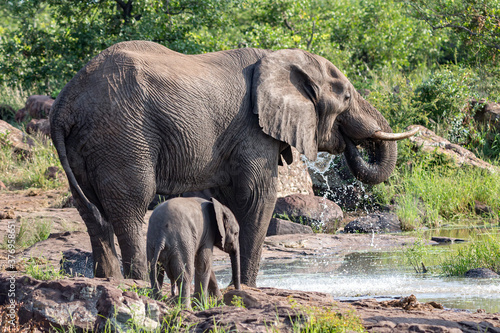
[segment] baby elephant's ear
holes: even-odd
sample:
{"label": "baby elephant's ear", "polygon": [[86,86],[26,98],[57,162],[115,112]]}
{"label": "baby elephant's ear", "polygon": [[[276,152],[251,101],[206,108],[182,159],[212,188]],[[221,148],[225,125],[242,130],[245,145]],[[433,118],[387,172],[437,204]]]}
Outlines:
{"label": "baby elephant's ear", "polygon": [[223,206],[219,201],[214,198],[212,198],[213,206],[214,207],[217,224],[218,230],[221,236],[221,247],[223,250],[225,243],[225,234],[226,236],[223,210]]}

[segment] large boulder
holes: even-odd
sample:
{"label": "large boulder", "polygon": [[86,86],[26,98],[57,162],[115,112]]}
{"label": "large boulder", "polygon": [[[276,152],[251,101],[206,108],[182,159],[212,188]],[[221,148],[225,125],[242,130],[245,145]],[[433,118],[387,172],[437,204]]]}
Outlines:
{"label": "large boulder", "polygon": [[14,119],[18,122],[23,122],[28,115],[35,119],[41,119],[48,118],[52,105],[55,101],[50,96],[40,95],[30,95],[25,103],[25,107],[17,111]]}
{"label": "large boulder", "polygon": [[284,164],[284,165],[278,167],[278,197],[283,197],[292,194],[313,194],[312,183],[307,166],[304,162],[300,154],[296,149],[292,147],[293,163],[289,165]]}
{"label": "large boulder", "polygon": [[25,133],[6,122],[0,119],[0,146],[11,145],[16,153],[28,153],[31,149],[35,142],[25,134]]}
{"label": "large boulder", "polygon": [[332,201],[325,198],[311,195],[293,194],[285,197],[278,198],[276,204],[273,215],[279,218],[287,218],[293,221],[308,225],[315,229],[328,232],[335,231],[339,223],[343,218],[343,213],[340,207]]}
{"label": "large boulder", "polygon": [[500,104],[491,102],[486,103],[486,100],[470,100],[470,107],[476,110],[474,115],[474,119],[479,123],[483,125],[486,125],[497,132],[500,132]]}
{"label": "large boulder", "polygon": [[427,152],[435,152],[443,154],[451,159],[457,166],[468,165],[496,172],[500,170],[499,168],[484,161],[475,156],[475,154],[459,145],[452,143],[446,139],[438,136],[432,131],[420,125],[412,125],[407,128],[410,130],[416,127],[420,130],[417,134],[409,138],[412,143],[420,149]]}
{"label": "large boulder", "polygon": [[[164,303],[158,302],[144,296],[139,296],[135,293],[122,290],[142,282],[127,280],[115,281],[108,279],[94,279],[80,278],[46,281],[40,281],[27,276],[14,277],[0,273],[0,305],[9,304],[13,301],[19,305],[17,311],[21,325],[31,320],[38,322],[43,328],[67,328],[72,325],[77,331],[85,331],[102,330],[107,324],[110,329],[119,331],[129,329],[131,318],[142,327],[150,330],[159,328],[163,317],[167,314],[168,308]],[[13,285],[15,289],[15,295],[9,299],[8,295]],[[122,289],[115,287],[119,284],[123,285]]]}

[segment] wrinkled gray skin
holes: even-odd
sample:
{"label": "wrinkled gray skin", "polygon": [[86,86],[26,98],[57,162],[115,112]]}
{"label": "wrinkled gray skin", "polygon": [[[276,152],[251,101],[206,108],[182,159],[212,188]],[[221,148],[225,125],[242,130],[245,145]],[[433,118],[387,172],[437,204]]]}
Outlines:
{"label": "wrinkled gray skin", "polygon": [[218,297],[221,295],[212,268],[212,253],[214,245],[230,255],[234,285],[236,289],[240,289],[239,226],[231,210],[213,198],[211,202],[201,198],[173,198],[157,206],[150,217],[147,235],[147,259],[150,266],[150,279],[152,288],[156,296],[160,296],[165,271],[171,282],[172,297],[176,295],[175,290],[176,284],[183,303],[190,308],[190,291],[193,274],[195,282],[195,297],[200,300],[210,293]]}
{"label": "wrinkled gray skin", "polygon": [[[153,42],[132,41],[119,43],[105,50],[89,62],[61,91],[51,110],[51,135],[66,174],[78,209],[87,227],[91,240],[97,277],[120,277],[121,273],[113,240],[116,234],[121,250],[124,272],[127,277],[145,279],[146,265],[145,243],[141,230],[146,209],[156,193],[167,195],[213,188],[214,197],[231,209],[240,224],[241,276],[243,284],[255,285],[263,243],[276,201],[277,168],[282,158],[288,163],[293,161],[290,146],[294,146],[311,160],[315,160],[318,150],[338,154],[343,152],[354,175],[363,182],[373,184],[384,181],[393,171],[397,153],[395,141],[382,141],[377,134],[393,132],[384,117],[361,97],[344,75],[326,59],[299,49],[273,51],[248,48],[196,55],[179,54]],[[357,152],[356,143],[367,147],[371,159],[366,163]]]}

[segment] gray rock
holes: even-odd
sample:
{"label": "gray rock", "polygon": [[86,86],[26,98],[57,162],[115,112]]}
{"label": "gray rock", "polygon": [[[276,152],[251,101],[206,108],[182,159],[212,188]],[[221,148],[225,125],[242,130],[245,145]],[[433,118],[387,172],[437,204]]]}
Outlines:
{"label": "gray rock", "polygon": [[26,126],[26,132],[29,134],[33,134],[40,133],[48,137],[50,137],[50,124],[49,119],[32,119]]}
{"label": "gray rock", "polygon": [[499,168],[478,158],[474,153],[437,135],[432,131],[420,125],[411,125],[406,130],[410,130],[417,127],[420,131],[415,135],[409,138],[410,141],[416,149],[431,153],[434,152],[445,155],[458,166],[467,165],[489,170],[495,172],[499,172]]}
{"label": "gray rock", "polygon": [[84,251],[80,249],[71,249],[63,252],[63,258],[60,263],[61,269],[67,274],[73,276],[82,276],[90,278],[94,278],[93,265],[93,257],[91,252]]}
{"label": "gray rock", "polygon": [[337,204],[332,201],[325,198],[309,195],[293,194],[282,198],[278,198],[275,207],[274,214],[276,217],[285,216],[290,220],[311,226],[322,231],[331,231],[336,230],[338,222],[343,219],[343,212]]}
{"label": "gray rock", "polygon": [[293,194],[306,194],[313,195],[312,181],[308,171],[308,168],[304,162],[298,150],[292,147],[291,149],[293,158],[293,164],[280,166],[278,168],[278,173],[277,196],[282,197]]}
{"label": "gray rock", "polygon": [[[245,290],[229,290],[224,296],[226,306],[212,308],[204,311],[192,311],[182,310],[175,318],[171,305],[148,298],[131,291],[122,291],[133,286],[142,287],[147,285],[144,281],[127,280],[75,278],[49,281],[40,281],[27,276],[12,277],[6,274],[0,274],[0,306],[10,303],[8,292],[11,285],[16,287],[15,299],[20,326],[30,322],[51,332],[55,330],[65,331],[71,326],[77,331],[115,331],[119,332],[138,331],[178,331],[201,332],[217,331],[260,332],[268,332],[271,326],[274,331],[291,332],[294,324],[307,320],[307,315],[301,310],[307,305],[313,304],[319,307],[331,307],[334,303],[332,296],[328,294],[311,292],[290,291],[271,288],[245,288]],[[183,328],[177,330],[171,326]],[[294,299],[294,306],[289,300]]]}
{"label": "gray rock", "polygon": [[490,269],[486,268],[477,268],[469,270],[464,274],[465,277],[472,278],[496,278],[500,277],[500,275]]}
{"label": "gray rock", "polygon": [[402,232],[401,223],[395,214],[389,213],[373,213],[366,216],[354,220],[347,224],[344,228],[344,232],[349,233],[391,233]]}
{"label": "gray rock", "polygon": [[493,129],[497,132],[500,132],[500,104],[492,102],[486,103],[485,104],[486,100],[470,100],[470,106],[477,109],[474,115],[474,119],[479,123],[486,126],[484,127]]}
{"label": "gray rock", "polygon": [[458,243],[462,243],[466,241],[464,239],[460,239],[447,237],[438,237],[434,236],[436,237],[431,237],[431,240],[436,242],[440,244],[445,244]]}
{"label": "gray rock", "polygon": [[35,119],[39,119],[48,118],[52,105],[56,101],[49,96],[43,95],[30,95],[25,103],[25,107],[17,111],[14,119],[18,122],[23,122],[28,115]]}
{"label": "gray rock", "polygon": [[314,232],[310,226],[300,224],[290,221],[288,221],[276,218],[272,218],[269,226],[267,232],[267,236],[281,235],[290,234],[311,234]]}
{"label": "gray rock", "polygon": [[16,153],[28,153],[31,151],[31,147],[34,145],[34,141],[26,135],[20,130],[0,119],[0,146],[6,145],[10,145]]}

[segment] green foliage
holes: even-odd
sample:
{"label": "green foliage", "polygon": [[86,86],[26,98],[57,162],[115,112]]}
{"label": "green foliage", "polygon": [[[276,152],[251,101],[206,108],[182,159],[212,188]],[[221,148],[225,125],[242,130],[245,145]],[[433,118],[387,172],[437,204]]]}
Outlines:
{"label": "green foliage", "polygon": [[414,17],[426,23],[435,32],[445,30],[450,33],[452,43],[445,45],[449,54],[456,60],[472,62],[496,63],[499,55],[500,47],[500,2],[497,0],[488,0],[484,1],[468,0],[457,1],[451,0],[405,0],[404,2],[407,6]]}
{"label": "green foliage", "polygon": [[469,69],[455,67],[453,68],[444,68],[435,72],[426,80],[416,88],[416,94],[415,99],[421,106],[421,110],[435,123],[439,123],[445,125],[445,129],[448,133],[447,137],[453,142],[459,143],[464,141],[468,137],[469,127],[471,120],[471,114],[467,107],[470,100],[477,97],[477,94],[473,87],[475,83],[480,80],[476,73]]}
{"label": "green foliage", "polygon": [[214,0],[192,1],[173,1],[163,2],[150,0],[134,1],[90,1],[83,0],[62,2],[57,0],[33,0],[29,1],[10,1],[0,4],[1,13],[15,17],[18,23],[14,25],[2,26],[4,33],[0,43],[0,82],[6,82],[12,86],[20,86],[24,89],[55,96],[68,80],[94,56],[107,47],[121,41],[140,39],[156,41],[180,52],[189,53],[199,53],[221,48],[217,43],[209,43],[210,39],[214,40],[233,24],[228,19],[228,13],[238,6],[238,1],[218,1]]}
{"label": "green foliage", "polygon": [[466,167],[459,168],[448,166],[448,159],[441,160],[443,155],[436,153],[430,154],[423,153],[416,163],[397,170],[394,176],[385,184],[374,186],[375,192],[381,203],[393,201],[398,208],[396,212],[402,221],[404,230],[412,230],[422,226],[437,227],[444,221],[455,222],[466,219],[473,223],[471,217],[476,217],[475,210],[475,201],[483,203],[492,209],[492,215],[484,217],[493,221],[498,221],[500,209],[500,175],[480,168]]}
{"label": "green foliage", "polygon": [[430,29],[417,20],[407,15],[402,3],[398,1],[384,1],[380,0],[368,1],[351,0],[349,1],[339,1],[334,4],[331,13],[331,40],[339,45],[342,50],[348,50],[351,54],[351,63],[356,64],[357,70],[364,72],[366,68],[373,69],[389,67],[401,69],[405,68],[409,69],[436,57],[438,53],[438,43],[442,37],[435,35],[431,35]]}
{"label": "green foliage", "polygon": [[224,305],[223,301],[212,295],[206,295],[203,290],[202,288],[201,291],[200,299],[196,298],[192,298],[193,308],[194,310],[201,311],[208,310],[212,308],[219,307]]}
{"label": "green foliage", "polygon": [[426,244],[423,238],[418,238],[416,242],[409,247],[403,248],[403,253],[409,265],[413,267],[416,273],[425,273],[426,269],[423,263],[423,258],[427,253]]}
{"label": "green foliage", "polygon": [[31,258],[26,261],[26,274],[38,280],[53,280],[66,278],[67,276],[63,271],[59,269],[48,263],[47,259]]}
{"label": "green foliage", "polygon": [[406,75],[398,71],[390,70],[382,72],[374,77],[372,85],[374,91],[369,94],[367,100],[382,113],[387,120],[394,131],[403,131],[410,125],[417,124],[426,125],[428,122],[427,114],[421,110],[420,104],[416,100],[416,96],[415,89],[422,81],[423,74],[419,71],[414,71],[411,75]]}
{"label": "green foliage", "polygon": [[500,239],[499,234],[486,233],[486,234],[476,236],[471,242],[462,245],[455,251],[447,255],[440,266],[444,274],[454,276],[463,276],[468,270],[476,268],[488,268],[496,272],[500,272]]}
{"label": "green foliage", "polygon": [[246,308],[242,297],[235,295],[233,295],[233,297],[231,301],[231,305],[236,307],[245,308]]}

